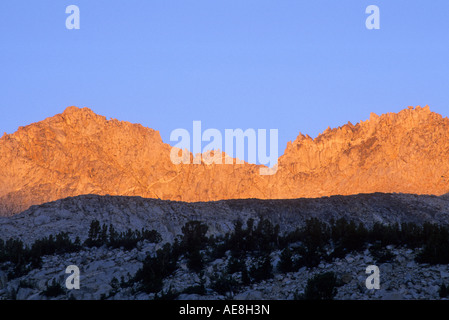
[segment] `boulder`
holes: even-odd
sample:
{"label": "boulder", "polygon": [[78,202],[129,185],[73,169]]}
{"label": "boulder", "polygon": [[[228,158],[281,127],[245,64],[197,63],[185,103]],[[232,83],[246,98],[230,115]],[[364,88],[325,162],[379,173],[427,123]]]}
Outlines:
{"label": "boulder", "polygon": [[249,291],[248,291],[241,293],[240,293],[234,296],[234,300],[263,300],[263,293],[259,291],[253,290]]}

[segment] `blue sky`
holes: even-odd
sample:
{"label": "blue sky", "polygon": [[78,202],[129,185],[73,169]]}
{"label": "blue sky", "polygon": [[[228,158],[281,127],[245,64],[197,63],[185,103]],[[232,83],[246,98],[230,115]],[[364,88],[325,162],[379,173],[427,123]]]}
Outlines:
{"label": "blue sky", "polygon": [[[170,132],[177,128],[191,129],[193,120],[201,120],[203,128],[279,129],[279,154],[283,154],[287,141],[295,139],[299,132],[315,137],[329,126],[333,127],[368,119],[370,113],[397,112],[410,105],[429,105],[432,110],[445,116],[449,114],[449,0],[421,1],[385,0],[316,0],[310,1],[288,0],[137,0],[120,1],[104,0],[44,0],[40,1],[2,0],[0,4],[0,132],[12,133],[19,127],[62,112],[68,106],[90,107],[94,112],[105,116],[142,124],[160,131],[164,142],[169,143]],[[380,30],[367,30],[365,26],[365,8],[372,3],[380,8]],[[67,30],[65,8],[70,4],[78,5],[81,15],[81,30]]]}

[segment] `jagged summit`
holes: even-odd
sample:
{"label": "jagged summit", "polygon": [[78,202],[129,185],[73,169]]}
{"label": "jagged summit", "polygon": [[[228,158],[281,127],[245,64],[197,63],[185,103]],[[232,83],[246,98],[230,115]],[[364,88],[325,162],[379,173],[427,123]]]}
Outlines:
{"label": "jagged summit", "polygon": [[86,107],[82,107],[82,108],[74,106],[69,106],[64,110],[62,114],[66,115],[83,113],[87,113],[94,114],[94,113],[90,108]]}
{"label": "jagged summit", "polygon": [[259,176],[259,165],[249,164],[222,165],[192,164],[174,165],[170,160],[171,146],[163,142],[158,131],[143,126],[98,115],[88,108],[69,107],[62,113],[19,129],[14,133],[0,137],[0,215],[8,215],[20,212],[32,205],[83,194],[124,195],[184,201],[204,201],[243,198],[277,199],[380,192],[392,192],[441,195],[449,192],[449,119],[430,111],[428,106],[422,108],[418,106],[405,109],[397,113],[389,113],[378,116],[372,112],[368,120],[353,124],[349,122],[341,127],[326,130],[314,139],[300,133],[294,141],[289,143],[279,160],[277,173],[271,176]]}
{"label": "jagged summit", "polygon": [[[410,106],[406,109],[401,110],[399,113],[387,113],[380,116],[372,112],[370,114],[370,118],[366,120],[362,120],[355,125],[353,125],[349,120],[348,123],[342,126],[335,128],[331,128],[329,127],[321,133],[314,139],[307,135],[304,136],[300,131],[296,140],[300,141],[304,139],[309,140],[314,140],[330,134],[335,134],[342,131],[345,132],[354,132],[358,130],[367,130],[378,125],[393,124],[409,125],[410,128],[415,127],[428,121],[443,120],[443,118],[440,114],[430,111],[430,108],[427,104],[425,107],[415,106],[417,108]],[[447,122],[447,118],[445,118]]]}
{"label": "jagged summit", "polygon": [[301,135],[289,146],[279,161],[281,170],[277,175],[281,180],[292,176],[301,181],[301,187],[295,190],[306,196],[337,194],[350,194],[362,192],[395,192],[440,194],[449,189],[448,178],[449,161],[445,155],[449,150],[449,120],[436,113],[431,112],[428,106],[423,108],[419,107],[410,107],[397,113],[390,113],[379,116],[372,114],[369,120],[362,121],[354,126],[350,124],[327,130],[314,139],[308,138]]}

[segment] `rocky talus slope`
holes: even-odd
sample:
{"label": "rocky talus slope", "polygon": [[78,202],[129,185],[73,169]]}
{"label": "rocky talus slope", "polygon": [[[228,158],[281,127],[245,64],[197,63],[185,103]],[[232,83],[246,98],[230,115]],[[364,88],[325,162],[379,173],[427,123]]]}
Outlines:
{"label": "rocky talus slope", "polygon": [[[239,290],[222,294],[208,290],[207,294],[182,293],[171,298],[181,300],[221,300],[225,299],[246,300],[291,300],[303,293],[309,279],[316,275],[332,271],[344,282],[337,289],[334,299],[339,300],[438,300],[440,285],[449,283],[449,265],[436,265],[420,264],[413,261],[417,253],[412,250],[392,247],[390,249],[393,254],[393,260],[378,265],[380,272],[380,290],[368,290],[364,284],[368,276],[365,272],[367,265],[377,264],[367,249],[364,253],[347,255],[344,259],[337,259],[331,263],[322,263],[316,267],[308,269],[304,267],[295,272],[284,273],[276,272],[273,278],[239,288]],[[128,252],[118,249],[93,248],[72,254],[45,256],[41,269],[35,269],[25,276],[8,281],[5,273],[0,270],[0,299],[35,300],[44,300],[51,299],[64,300],[68,299],[91,300],[109,299],[114,300],[150,300],[155,298],[155,293],[147,293],[129,288],[113,289],[113,279],[130,279],[142,265],[146,254],[158,248],[151,244],[144,244],[138,248]],[[201,279],[199,275],[190,271],[184,261],[180,261],[178,271],[164,281],[163,292],[179,292],[200,285]],[[64,272],[69,264],[80,266],[80,290],[68,290],[56,297],[48,297],[42,294],[53,280],[63,286],[68,275]],[[208,286],[214,279],[214,270],[225,270],[229,257],[225,259],[217,259],[209,264],[203,278]],[[272,254],[275,271],[279,260],[280,253],[276,252]]]}
{"label": "rocky talus slope", "polygon": [[315,139],[299,134],[296,140],[288,144],[283,155],[279,159],[277,172],[269,177],[258,174],[261,166],[250,164],[173,164],[170,159],[171,146],[163,142],[157,131],[139,125],[99,116],[87,108],[68,107],[62,114],[20,128],[14,134],[6,134],[0,138],[0,215],[11,215],[21,212],[31,206],[68,197],[87,194],[131,196],[189,202],[252,198],[267,199],[288,199],[377,192],[427,194],[440,195],[449,192],[449,119],[420,107],[405,109],[396,114],[392,113],[379,116],[372,114],[369,120],[354,125],[350,123],[338,128],[326,130]]}
{"label": "rocky talus slope", "polygon": [[[337,196],[314,199],[272,200],[229,200],[192,203],[145,199],[138,197],[119,197],[90,195],[64,199],[31,208],[18,215],[0,218],[0,238],[5,239],[12,237],[20,239],[29,244],[37,239],[61,232],[68,232],[71,237],[80,236],[82,241],[86,238],[91,221],[95,219],[105,224],[111,224],[118,230],[147,228],[157,230],[162,236],[162,242],[156,244],[143,241],[131,250],[105,248],[84,248],[78,252],[61,254],[45,255],[41,266],[20,277],[9,279],[5,272],[0,271],[0,299],[154,299],[156,294],[143,292],[135,286],[121,287],[114,284],[114,279],[127,281],[141,268],[146,257],[153,254],[167,242],[172,242],[186,222],[193,220],[204,222],[209,228],[208,235],[220,236],[233,230],[235,221],[265,218],[281,226],[281,233],[287,233],[303,225],[307,219],[314,217],[324,222],[344,218],[369,226],[376,222],[387,224],[409,222],[420,224],[427,222],[447,225],[449,221],[449,199],[445,197],[403,194],[383,194],[379,193],[348,196]],[[225,270],[230,258],[229,252],[219,259],[208,262],[202,275],[190,271],[184,258],[178,261],[176,271],[164,280],[163,292],[178,292],[173,298],[182,299],[293,299],[304,292],[308,279],[325,272],[334,272],[342,283],[337,289],[335,299],[439,299],[439,287],[449,283],[449,266],[417,263],[414,259],[420,250],[392,246],[388,246],[392,255],[390,259],[379,264],[370,250],[349,254],[331,261],[323,261],[313,268],[302,268],[294,272],[282,272],[278,270],[281,252],[275,250],[269,254],[275,275],[271,278],[241,287],[237,290],[221,294],[209,289],[199,295],[188,290],[202,284],[209,288],[211,283],[217,280],[216,273]],[[79,266],[81,273],[81,288],[77,290],[67,290],[55,297],[48,297],[43,293],[54,280],[63,285],[67,275],[64,268],[73,264]],[[366,266],[377,263],[381,273],[381,290],[368,290],[365,286]]]}

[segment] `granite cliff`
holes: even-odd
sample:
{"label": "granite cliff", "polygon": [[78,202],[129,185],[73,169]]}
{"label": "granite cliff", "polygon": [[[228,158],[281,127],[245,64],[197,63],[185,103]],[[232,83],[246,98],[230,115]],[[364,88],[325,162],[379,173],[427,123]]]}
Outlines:
{"label": "granite cliff", "polygon": [[428,107],[410,107],[396,114],[391,113],[378,116],[372,113],[369,120],[354,125],[350,123],[338,128],[328,129],[314,139],[301,134],[292,142],[288,144],[278,163],[278,171],[272,176],[259,176],[259,165],[249,164],[220,165],[214,164],[173,164],[170,159],[171,146],[163,142],[157,131],[139,125],[107,118],[96,114],[87,108],[68,107],[62,114],[19,128],[14,134],[5,134],[0,140],[0,215],[13,215],[36,205],[63,198],[86,194],[131,196],[191,202],[249,198],[272,199],[285,199],[380,192],[442,195],[449,191],[449,162],[447,156],[449,149],[449,119],[430,111]]}

